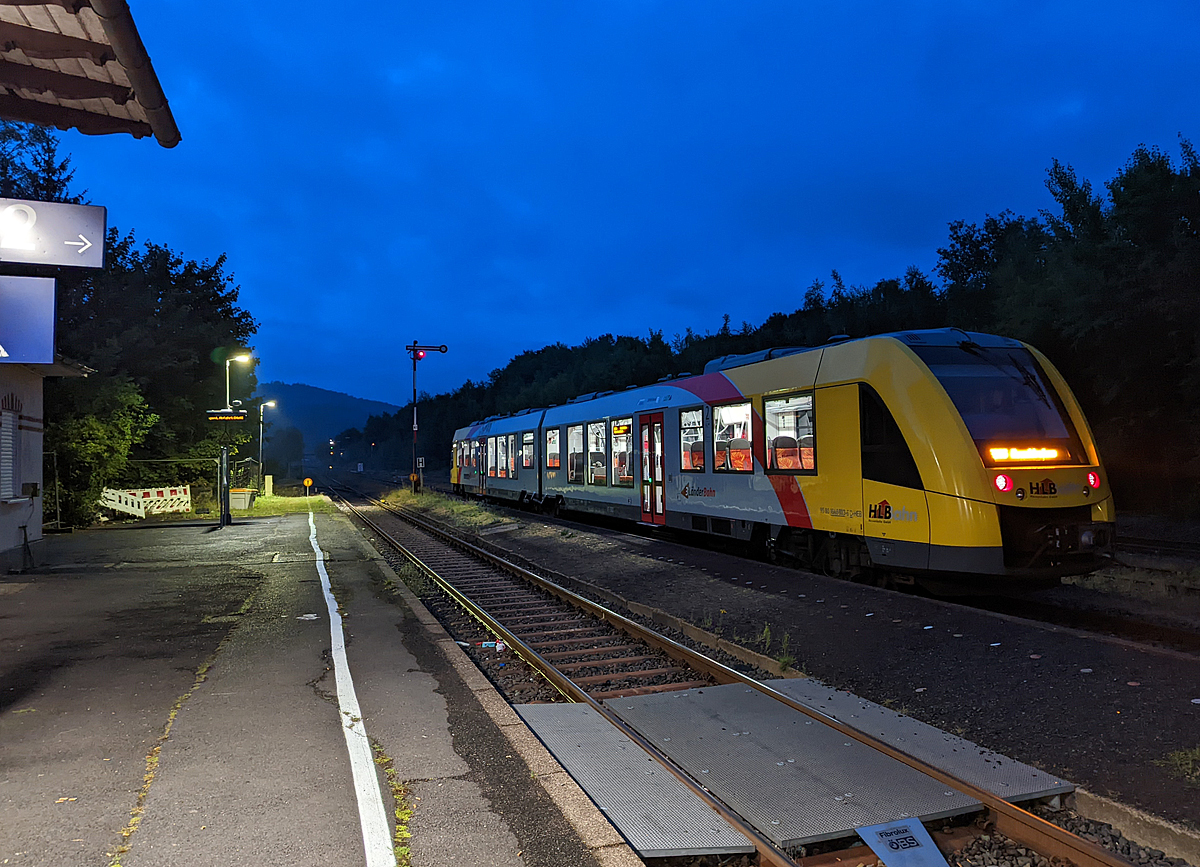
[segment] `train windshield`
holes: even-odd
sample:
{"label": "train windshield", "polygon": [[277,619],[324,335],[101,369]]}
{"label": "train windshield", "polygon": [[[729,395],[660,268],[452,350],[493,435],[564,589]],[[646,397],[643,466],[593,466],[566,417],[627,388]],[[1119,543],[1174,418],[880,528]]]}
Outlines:
{"label": "train windshield", "polygon": [[1060,397],[1028,349],[1007,347],[984,347],[965,342],[956,346],[912,347],[913,351],[925,362],[951,398],[979,449],[985,463],[990,466],[1036,463],[1085,463],[1086,456],[1078,436]]}

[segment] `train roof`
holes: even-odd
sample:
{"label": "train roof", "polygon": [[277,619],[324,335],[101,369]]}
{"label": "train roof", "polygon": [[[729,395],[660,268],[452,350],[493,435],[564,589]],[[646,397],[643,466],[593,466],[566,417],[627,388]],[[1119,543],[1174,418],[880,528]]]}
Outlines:
{"label": "train roof", "polygon": [[834,335],[824,344],[816,346],[775,347],[750,353],[721,356],[706,363],[703,372],[707,374],[801,353],[826,349],[834,345],[885,337],[897,339],[908,345],[929,346],[951,346],[969,343],[979,346],[1010,346],[1019,345],[1019,340],[978,332],[970,332],[957,328],[949,328],[900,331],[866,336],[861,338],[852,338],[846,335]]}

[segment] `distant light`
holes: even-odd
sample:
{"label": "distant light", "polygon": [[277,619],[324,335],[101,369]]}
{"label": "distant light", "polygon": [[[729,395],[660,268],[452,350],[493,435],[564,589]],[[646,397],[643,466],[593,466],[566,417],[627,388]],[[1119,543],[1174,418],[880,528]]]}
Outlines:
{"label": "distant light", "polygon": [[995,485],[1000,492],[1008,492],[1012,490],[1014,486],[1013,480],[1008,476],[1004,474],[1000,474],[996,476],[994,481]]}
{"label": "distant light", "polygon": [[1040,461],[1053,460],[1059,457],[1058,449],[1042,448],[1029,448],[1025,449],[1019,448],[997,447],[989,449],[992,460],[1001,461]]}
{"label": "distant light", "polygon": [[1101,481],[1099,473],[1094,471],[1088,473],[1087,478],[1089,486],[1093,489],[1097,489],[1100,487]]}

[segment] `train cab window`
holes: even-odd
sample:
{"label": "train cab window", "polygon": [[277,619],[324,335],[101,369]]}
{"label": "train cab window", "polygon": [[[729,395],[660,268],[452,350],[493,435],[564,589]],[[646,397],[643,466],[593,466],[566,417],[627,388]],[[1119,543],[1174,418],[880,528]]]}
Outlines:
{"label": "train cab window", "polygon": [[487,440],[487,473],[489,477],[496,477],[497,473],[497,458],[496,437],[489,437]]}
{"label": "train cab window", "polygon": [[560,432],[558,428],[546,429],[546,469],[561,469],[560,445],[559,447]]}
{"label": "train cab window", "polygon": [[575,484],[583,484],[585,480],[586,460],[584,449],[584,425],[577,425],[567,427],[567,482]]}
{"label": "train cab window", "polygon": [[497,446],[497,472],[496,474],[498,478],[508,478],[508,438],[501,436],[496,438]]}
{"label": "train cab window", "polygon": [[778,398],[764,398],[764,424],[766,440],[766,470],[772,473],[802,473],[815,471],[815,450],[813,404],[813,394],[809,392]]}
{"label": "train cab window", "polygon": [[612,475],[611,485],[621,487],[632,487],[634,483],[633,442],[633,431],[632,418],[615,419],[611,423],[611,456],[610,463]]}
{"label": "train cab window", "polygon": [[883,400],[873,388],[865,383],[859,383],[862,466],[863,478],[888,484],[923,490],[922,481],[913,457],[903,434]]}
{"label": "train cab window", "polygon": [[521,469],[534,469],[534,451],[535,439],[533,431],[522,433],[521,460]]}
{"label": "train cab window", "polygon": [[588,423],[587,428],[587,464],[586,471],[588,484],[602,486],[607,485],[607,463],[606,424],[602,421]]}
{"label": "train cab window", "polygon": [[705,468],[705,454],[703,408],[680,410],[680,470],[687,472],[702,472]]}
{"label": "train cab window", "polygon": [[751,408],[751,404],[747,402],[713,407],[714,472],[753,472]]}

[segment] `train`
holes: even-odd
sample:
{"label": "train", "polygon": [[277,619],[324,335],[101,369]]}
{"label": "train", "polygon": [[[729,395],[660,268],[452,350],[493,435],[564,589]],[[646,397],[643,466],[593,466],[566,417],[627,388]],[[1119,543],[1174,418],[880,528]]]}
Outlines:
{"label": "train", "polygon": [[701,373],[665,377],[652,385],[581,395],[565,403],[476,421],[454,432],[450,480],[456,493],[545,509],[593,514],[744,542],[771,560],[782,554],[829,575],[879,583],[919,583],[932,589],[986,592],[1043,587],[1108,563],[1116,532],[1113,497],[1085,415],[1061,374],[1039,350],[1016,339],[946,327],[853,338],[842,336],[818,347],[787,347],[713,359]]}

